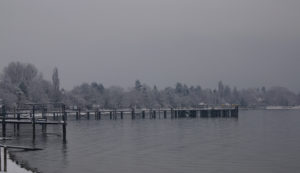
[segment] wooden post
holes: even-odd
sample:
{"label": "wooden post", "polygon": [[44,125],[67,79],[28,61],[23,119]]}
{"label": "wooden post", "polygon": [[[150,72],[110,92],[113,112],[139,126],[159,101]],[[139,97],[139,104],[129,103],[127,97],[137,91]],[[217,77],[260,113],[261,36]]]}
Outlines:
{"label": "wooden post", "polygon": [[113,113],[114,115],[113,116],[114,120],[117,120],[117,112],[115,108]]}
{"label": "wooden post", "polygon": [[159,116],[159,120],[161,117],[161,112],[159,108],[158,112]]}
{"label": "wooden post", "polygon": [[35,105],[33,105],[32,108],[32,124],[33,136],[33,140],[35,140],[35,134],[36,136],[35,131],[36,124],[35,119]]}
{"label": "wooden post", "polygon": [[2,136],[5,137],[6,137],[6,121],[5,123],[6,115],[6,110],[5,105],[2,105]]}
{"label": "wooden post", "polygon": [[1,157],[2,159],[1,150],[2,148],[0,146],[0,171],[2,171],[2,162]]}
{"label": "wooden post", "polygon": [[63,103],[62,108],[62,112],[63,126],[62,124],[63,132],[63,142],[66,143],[66,124],[67,126],[66,119],[66,115],[65,106]]}
{"label": "wooden post", "polygon": [[132,113],[131,111],[132,117],[132,119],[135,119],[135,110],[136,109],[132,108]]}
{"label": "wooden post", "polygon": [[112,111],[110,111],[110,119],[112,119]]}
{"label": "wooden post", "polygon": [[3,150],[4,156],[4,172],[7,172],[7,148],[8,147],[4,146],[4,152]]}
{"label": "wooden post", "polygon": [[90,112],[88,110],[87,114],[87,118],[89,121],[90,117]]}
{"label": "wooden post", "polygon": [[149,117],[151,120],[153,116],[152,113],[152,109],[150,109],[149,112]]}
{"label": "wooden post", "polygon": [[168,111],[164,110],[164,119],[168,118],[167,117],[167,112]]}
{"label": "wooden post", "polygon": [[76,120],[80,119],[79,118],[79,111],[76,111]]}
{"label": "wooden post", "polygon": [[121,119],[123,119],[123,111],[121,111]]}
{"label": "wooden post", "polygon": [[239,107],[237,105],[235,108],[236,117],[238,117],[239,111]]}
{"label": "wooden post", "polygon": [[78,114],[80,120],[81,118],[81,109],[79,107]]}
{"label": "wooden post", "polygon": [[101,119],[101,111],[98,112],[99,120]]}
{"label": "wooden post", "polygon": [[[46,119],[46,123],[47,121],[47,117],[45,115],[47,111],[46,108],[43,108],[42,115],[43,118]],[[47,129],[47,124],[42,124],[42,132],[45,133],[46,133]]]}
{"label": "wooden post", "polygon": [[145,111],[143,109],[142,114],[142,118],[145,119]]}
{"label": "wooden post", "polygon": [[[17,124],[17,135],[19,135],[20,125],[19,121]],[[17,120],[20,121],[20,113],[17,113]]]}
{"label": "wooden post", "polygon": [[[16,117],[16,108],[14,108],[14,115],[13,116],[15,120]],[[14,128],[14,135],[16,132],[16,123],[13,124]]]}
{"label": "wooden post", "polygon": [[174,117],[174,111],[172,107],[170,113],[171,111],[171,119],[175,118]]}
{"label": "wooden post", "polygon": [[156,112],[157,111],[153,110],[153,118],[156,119]]}

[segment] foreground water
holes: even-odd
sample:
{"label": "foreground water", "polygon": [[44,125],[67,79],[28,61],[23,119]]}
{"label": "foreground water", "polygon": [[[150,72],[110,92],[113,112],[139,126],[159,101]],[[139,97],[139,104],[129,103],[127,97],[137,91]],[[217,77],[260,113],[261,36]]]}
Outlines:
{"label": "foreground water", "polygon": [[[29,166],[45,173],[80,173],[85,172],[96,173],[100,172],[111,173],[121,172],[126,173],[142,172],[147,173],[183,173],[193,173],[197,172],[213,173],[221,172],[230,173],[234,172],[257,173],[296,172],[300,170],[300,111],[241,111],[238,119],[228,118],[167,119],[137,120],[126,119],[122,120],[103,120],[99,121],[93,120],[69,121],[67,128],[68,144],[62,144],[62,138],[54,133],[61,133],[61,128],[48,126],[48,132],[52,133],[45,136],[39,133],[34,145],[44,148],[46,150],[31,152],[14,152],[18,160],[26,160]],[[31,135],[31,128],[21,130],[21,137],[7,142],[16,145],[33,145]]]}

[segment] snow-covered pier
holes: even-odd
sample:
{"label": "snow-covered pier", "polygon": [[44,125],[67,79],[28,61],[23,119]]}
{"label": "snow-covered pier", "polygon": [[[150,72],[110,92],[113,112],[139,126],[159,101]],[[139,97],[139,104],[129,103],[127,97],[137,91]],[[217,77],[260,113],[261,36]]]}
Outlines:
{"label": "snow-covered pier", "polygon": [[67,136],[66,128],[67,124],[67,119],[80,120],[86,119],[90,120],[93,116],[95,120],[108,119],[114,120],[121,119],[165,119],[169,118],[173,119],[186,118],[237,118],[239,110],[238,106],[234,105],[226,106],[211,106],[192,108],[166,108],[144,109],[126,108],[128,109],[97,109],[93,110],[71,109],[67,110],[64,104],[60,103],[60,104],[53,106],[51,110],[47,104],[27,104],[26,107],[16,109],[7,111],[4,105],[0,108],[2,109],[0,118],[0,122],[2,126],[2,137],[6,138],[7,124],[14,124],[8,127],[13,127],[13,133],[19,135],[21,125],[32,125],[32,137],[35,141],[36,133],[36,126],[41,125],[42,133],[47,133],[47,125],[57,125],[61,126],[62,131],[63,141],[66,142]]}

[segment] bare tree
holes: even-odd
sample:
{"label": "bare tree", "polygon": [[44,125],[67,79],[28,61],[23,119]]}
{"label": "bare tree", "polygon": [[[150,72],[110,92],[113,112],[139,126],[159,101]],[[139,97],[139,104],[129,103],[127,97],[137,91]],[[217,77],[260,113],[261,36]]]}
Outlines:
{"label": "bare tree", "polygon": [[60,86],[60,82],[58,72],[58,70],[56,66],[53,71],[52,79],[53,89],[53,98],[52,98],[54,102],[59,102],[61,99]]}

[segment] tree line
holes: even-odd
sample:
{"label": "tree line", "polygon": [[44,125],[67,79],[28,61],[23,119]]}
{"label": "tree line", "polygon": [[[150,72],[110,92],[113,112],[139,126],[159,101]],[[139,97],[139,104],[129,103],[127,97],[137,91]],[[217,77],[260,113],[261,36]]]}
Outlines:
{"label": "tree line", "polygon": [[300,105],[300,94],[297,94],[284,87],[271,87],[267,89],[267,87],[242,89],[232,88],[220,81],[215,89],[203,88],[199,85],[195,86],[189,86],[179,82],[174,87],[166,87],[162,89],[158,89],[156,85],[152,86],[142,83],[139,79],[134,82],[132,87],[125,89],[119,86],[114,86],[106,87],[101,83],[98,82],[86,83],[76,86],[71,90],[67,91],[61,88],[59,78],[58,69],[54,68],[52,76],[52,81],[46,81],[34,65],[20,62],[12,62],[3,69],[0,78],[0,99],[8,106],[12,108],[22,104],[29,103],[63,102],[69,107],[94,108],[126,108],[130,107],[143,108],[178,107],[189,107],[203,105],[216,105],[237,104],[246,107],[269,106],[267,105],[282,106],[291,106]]}

